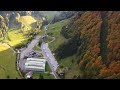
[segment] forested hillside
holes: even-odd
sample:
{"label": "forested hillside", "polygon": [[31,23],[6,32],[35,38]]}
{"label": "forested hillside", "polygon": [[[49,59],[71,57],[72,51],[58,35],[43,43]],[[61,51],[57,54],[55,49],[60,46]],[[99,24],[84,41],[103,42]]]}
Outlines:
{"label": "forested hillside", "polygon": [[[83,14],[79,13],[72,19],[70,23],[62,28],[61,33],[67,40],[68,38],[68,42],[66,42],[57,48],[56,53],[56,57],[58,60],[59,61],[65,59],[63,60],[67,60],[64,58],[73,56],[76,57],[72,60],[76,62],[77,62],[78,67],[79,68],[75,69],[79,71],[79,74],[74,74],[71,76],[68,77],[71,78],[87,78],[85,79],[91,78],[112,79],[116,79],[120,78],[120,28],[119,30],[120,24],[120,13],[116,11],[101,11],[103,12],[98,11],[94,11],[90,12],[91,11],[87,11]],[[70,69],[65,74],[72,73],[74,72],[68,72],[72,69]],[[71,59],[66,59],[69,60]],[[71,67],[72,68],[72,64]]]}
{"label": "forested hillside", "polygon": [[[46,24],[48,28],[46,31],[47,36],[48,36],[45,40],[45,42],[49,41],[50,43],[48,44],[50,49],[58,62],[59,66],[56,72],[58,73],[61,72],[64,74],[60,76],[60,78],[67,79],[120,79],[120,12],[118,11],[48,11],[50,12],[44,11],[0,11],[0,78],[22,78],[18,73],[16,69],[16,55],[12,49],[8,46],[11,46],[14,50],[19,49],[23,47],[27,47],[27,44],[37,35],[41,35],[45,34],[43,29]],[[48,38],[50,37],[54,38],[55,39],[51,42]]]}

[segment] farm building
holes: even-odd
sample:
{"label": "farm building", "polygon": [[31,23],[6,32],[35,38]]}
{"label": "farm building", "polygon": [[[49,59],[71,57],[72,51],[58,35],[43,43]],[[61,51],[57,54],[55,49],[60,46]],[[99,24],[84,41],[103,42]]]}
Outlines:
{"label": "farm building", "polygon": [[25,70],[28,71],[36,71],[45,72],[45,66],[46,60],[44,59],[31,58],[27,58],[25,65]]}

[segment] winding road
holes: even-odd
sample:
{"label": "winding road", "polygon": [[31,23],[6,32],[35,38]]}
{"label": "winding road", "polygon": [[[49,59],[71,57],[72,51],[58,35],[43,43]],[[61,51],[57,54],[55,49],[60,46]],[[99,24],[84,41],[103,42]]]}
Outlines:
{"label": "winding road", "polygon": [[55,37],[48,36],[49,38],[53,38],[54,39],[47,43],[49,44],[53,42],[54,40],[55,42]]}

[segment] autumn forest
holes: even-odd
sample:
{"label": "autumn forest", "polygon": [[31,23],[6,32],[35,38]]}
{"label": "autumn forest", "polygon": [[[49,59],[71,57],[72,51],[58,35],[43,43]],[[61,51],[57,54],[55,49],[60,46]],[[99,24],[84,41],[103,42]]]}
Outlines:
{"label": "autumn forest", "polygon": [[[61,73],[63,74],[59,76],[59,78],[64,79],[120,79],[120,11],[49,11],[51,12],[45,11],[1,11],[0,14],[0,74],[0,78],[7,78],[8,76],[11,78],[20,77],[17,72],[15,68],[16,64],[15,65],[16,58],[15,54],[11,53],[12,52],[10,48],[11,47],[5,47],[3,42],[7,42],[14,49],[20,49],[26,47],[28,43],[32,41],[36,35],[40,36],[44,35],[48,36],[44,39],[47,44],[49,42],[48,46],[55,58],[59,65],[57,68],[56,72],[57,74]],[[9,70],[8,68],[7,68],[9,64],[9,59],[14,56],[14,60],[11,65]],[[15,76],[14,77],[10,70],[11,69],[12,71],[14,67]],[[48,27],[47,28],[46,32],[44,32],[44,27]],[[5,64],[4,60],[8,61]],[[36,49],[36,46],[33,48]],[[5,56],[9,56],[8,58]],[[40,40],[39,43],[40,45]]]}

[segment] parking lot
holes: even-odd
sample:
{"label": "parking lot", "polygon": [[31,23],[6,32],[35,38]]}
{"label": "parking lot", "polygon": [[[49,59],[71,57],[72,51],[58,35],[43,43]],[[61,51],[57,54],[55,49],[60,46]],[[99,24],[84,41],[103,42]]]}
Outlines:
{"label": "parking lot", "polygon": [[31,52],[26,55],[25,55],[24,59],[31,58],[42,58],[43,56],[42,57],[42,52],[32,51]]}

